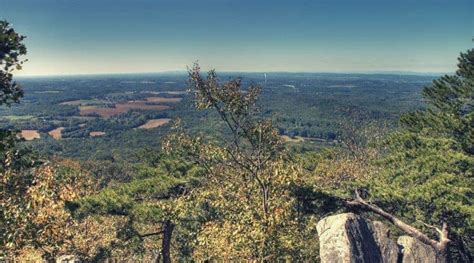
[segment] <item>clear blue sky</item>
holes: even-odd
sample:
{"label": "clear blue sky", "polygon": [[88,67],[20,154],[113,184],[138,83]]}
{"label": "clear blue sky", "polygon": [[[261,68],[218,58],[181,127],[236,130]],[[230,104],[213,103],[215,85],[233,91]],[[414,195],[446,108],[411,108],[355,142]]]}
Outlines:
{"label": "clear blue sky", "polygon": [[28,60],[22,75],[153,72],[184,69],[198,59],[205,69],[211,67],[224,71],[290,71],[323,72],[405,71],[428,72],[448,72],[454,70],[459,52],[473,47],[474,27],[474,1],[470,0],[307,0],[269,1],[251,0],[73,0],[0,0],[0,18],[9,20],[18,31],[27,36]]}

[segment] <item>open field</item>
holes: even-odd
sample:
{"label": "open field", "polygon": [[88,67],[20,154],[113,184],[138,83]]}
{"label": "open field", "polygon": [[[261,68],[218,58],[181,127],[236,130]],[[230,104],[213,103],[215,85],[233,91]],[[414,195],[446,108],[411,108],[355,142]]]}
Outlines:
{"label": "open field", "polygon": [[147,94],[151,94],[158,95],[162,94],[177,95],[184,95],[188,92],[184,91],[143,91],[140,93]]}
{"label": "open field", "polygon": [[7,116],[2,116],[0,117],[1,119],[5,119],[9,121],[23,121],[32,119],[36,118],[32,115],[5,115]]}
{"label": "open field", "polygon": [[297,143],[299,142],[303,142],[305,141],[304,138],[300,137],[301,136],[296,136],[293,138],[289,136],[285,135],[281,135],[283,136],[280,136],[284,142],[293,142]]}
{"label": "open field", "polygon": [[28,141],[36,139],[40,139],[40,135],[38,131],[36,130],[22,130],[20,134],[21,137]]}
{"label": "open field", "polygon": [[[93,158],[109,160],[112,149],[121,158],[128,159],[134,157],[134,152],[147,147],[160,147],[161,138],[167,134],[170,123],[163,119],[181,119],[186,132],[194,134],[202,133],[212,137],[223,125],[211,111],[196,111],[191,98],[194,94],[184,91],[185,76],[164,76],[118,76],[110,78],[105,76],[81,77],[73,78],[29,79],[21,80],[25,90],[25,99],[19,104],[15,104],[10,108],[0,108],[0,127],[10,129],[43,131],[46,133],[27,132],[26,137],[42,153],[82,159],[92,158],[89,153],[94,150],[97,154]],[[343,132],[341,125],[347,118],[347,111],[363,115],[367,120],[394,123],[402,112],[416,110],[423,106],[420,94],[420,89],[431,81],[431,77],[417,76],[306,74],[274,74],[269,75],[259,101],[262,117],[271,118],[289,148],[311,150],[335,146]],[[264,84],[264,75],[244,74],[245,84]],[[233,76],[224,74],[221,78],[228,79]],[[141,81],[154,82],[154,84],[142,84]],[[59,136],[58,127],[64,127]],[[176,83],[163,84],[168,81]],[[57,93],[49,91],[62,91]]]}
{"label": "open field", "polygon": [[95,137],[102,136],[106,134],[105,132],[98,131],[94,131],[89,133],[90,137]]}
{"label": "open field", "polygon": [[47,133],[55,139],[58,140],[62,138],[62,132],[64,129],[64,127],[59,127],[57,128],[52,130]]}
{"label": "open field", "polygon": [[156,97],[149,97],[145,99],[147,102],[156,103],[177,103],[181,101],[183,99],[181,98],[174,98]]}
{"label": "open field", "polygon": [[146,101],[131,101],[123,103],[115,104],[115,107],[107,107],[85,106],[80,106],[80,115],[84,116],[86,115],[97,114],[104,118],[107,118],[124,113],[132,109],[151,110],[163,110],[170,109],[170,107],[165,105],[158,105],[150,104]]}
{"label": "open field", "polygon": [[104,100],[92,99],[79,99],[81,100],[77,100],[67,101],[59,103],[61,105],[77,106],[86,105],[95,105],[107,103],[108,102]]}
{"label": "open field", "polygon": [[162,118],[160,119],[155,119],[149,120],[144,124],[138,127],[140,129],[150,129],[158,127],[162,125],[166,124],[172,120],[167,118]]}

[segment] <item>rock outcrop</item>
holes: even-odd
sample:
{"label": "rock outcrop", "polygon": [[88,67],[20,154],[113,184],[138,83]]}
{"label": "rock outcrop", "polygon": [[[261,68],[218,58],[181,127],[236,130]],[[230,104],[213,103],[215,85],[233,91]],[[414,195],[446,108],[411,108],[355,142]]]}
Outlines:
{"label": "rock outcrop", "polygon": [[[359,216],[351,213],[345,213],[324,218],[318,223],[317,228],[320,240],[320,254],[321,262],[332,263],[343,263],[384,262],[384,258],[382,255],[373,233],[374,233],[373,227],[365,220]],[[382,240],[384,234],[378,235]],[[390,243],[383,241],[387,245]]]}
{"label": "rock outcrop", "polygon": [[423,243],[412,237],[408,236],[400,236],[397,243],[398,243],[401,249],[402,257],[402,263],[441,263],[445,261],[441,259],[443,258],[438,257],[436,251],[431,247]]}
{"label": "rock outcrop", "polygon": [[320,258],[322,263],[395,263],[399,262],[406,263],[437,263],[442,262],[436,255],[434,249],[409,236],[401,236],[398,240],[398,245],[390,236],[390,232],[386,225],[381,222],[376,221],[372,222],[352,213],[345,213],[326,217],[318,222],[317,229],[319,235],[320,247]]}
{"label": "rock outcrop", "polygon": [[391,239],[390,232],[387,226],[381,222],[377,221],[372,222],[373,231],[373,235],[382,256],[382,262],[386,263],[397,262],[399,254],[399,249],[396,242]]}

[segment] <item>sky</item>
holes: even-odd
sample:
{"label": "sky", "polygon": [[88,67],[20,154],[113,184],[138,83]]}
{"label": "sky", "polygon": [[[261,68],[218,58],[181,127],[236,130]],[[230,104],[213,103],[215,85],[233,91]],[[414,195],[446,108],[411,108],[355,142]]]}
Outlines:
{"label": "sky", "polygon": [[294,72],[372,72],[387,71],[434,72],[453,72],[460,52],[474,47],[474,0],[266,0],[27,0],[0,0],[0,19],[5,19],[12,23],[16,31],[27,36],[28,61],[19,75],[53,75],[127,73],[143,73],[186,70],[186,66],[198,60],[204,69],[214,68],[219,71],[269,72],[275,71]]}

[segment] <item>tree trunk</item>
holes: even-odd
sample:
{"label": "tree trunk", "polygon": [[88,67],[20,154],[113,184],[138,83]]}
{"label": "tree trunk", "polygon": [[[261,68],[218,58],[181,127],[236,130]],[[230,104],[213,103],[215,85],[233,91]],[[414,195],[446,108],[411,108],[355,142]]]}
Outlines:
{"label": "tree trunk", "polygon": [[170,220],[166,220],[164,223],[163,227],[163,231],[162,246],[161,252],[163,260],[163,263],[170,263],[171,261],[170,249],[171,245],[172,234],[175,226]]}

